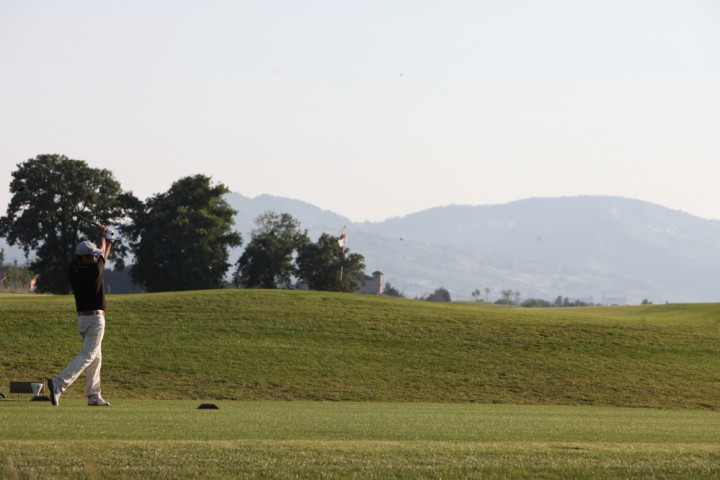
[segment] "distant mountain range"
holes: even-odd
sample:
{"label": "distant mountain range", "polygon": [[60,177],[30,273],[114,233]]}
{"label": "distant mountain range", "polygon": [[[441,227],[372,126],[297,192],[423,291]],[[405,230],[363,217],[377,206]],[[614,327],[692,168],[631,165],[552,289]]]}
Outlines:
{"label": "distant mountain range", "polygon": [[453,299],[468,300],[477,288],[492,301],[500,297],[502,289],[521,293],[521,299],[538,298],[552,301],[559,296],[599,303],[682,302],[714,302],[720,300],[720,221],[708,220],[646,202],[619,197],[591,196],[528,199],[502,205],[484,206],[445,206],[379,222],[355,223],[346,218],[298,200],[262,195],[252,199],[233,192],[226,199],[237,210],[236,227],[248,240],[256,217],[266,211],[292,214],[315,239],[322,232],[339,235],[343,225],[347,225],[350,251],[364,255],[368,272],[382,271],[386,280],[410,298],[429,294],[439,287],[448,289]]}
{"label": "distant mountain range", "polygon": [[[267,211],[291,214],[315,240],[322,232],[338,235],[346,225],[349,251],[364,255],[367,272],[382,271],[386,281],[410,298],[427,295],[442,286],[449,291],[453,300],[470,300],[473,290],[478,289],[490,302],[499,298],[503,289],[520,293],[520,299],[537,298],[552,301],[559,296],[596,303],[685,302],[720,302],[720,221],[703,219],[647,202],[618,197],[596,196],[527,199],[502,205],[482,206],[443,206],[380,222],[353,222],[342,216],[302,201],[267,195],[250,198],[231,192],[225,199],[237,212],[235,226],[247,244],[258,216]],[[5,249],[6,262],[21,257],[19,250],[0,243]],[[230,253],[234,263],[242,252],[242,246]]]}

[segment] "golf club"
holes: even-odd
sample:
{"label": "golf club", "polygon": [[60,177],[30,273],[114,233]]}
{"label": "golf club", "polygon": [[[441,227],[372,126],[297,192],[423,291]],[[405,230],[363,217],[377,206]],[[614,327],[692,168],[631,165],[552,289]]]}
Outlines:
{"label": "golf club", "polygon": [[[104,235],[106,239],[111,241],[116,239],[116,235],[114,231],[108,227],[105,227]],[[102,226],[100,223],[90,219],[78,213],[74,214],[79,218],[94,225],[98,227]]]}
{"label": "golf club", "polygon": [[100,226],[100,223],[90,219],[78,213],[74,214],[79,218],[96,226]]}

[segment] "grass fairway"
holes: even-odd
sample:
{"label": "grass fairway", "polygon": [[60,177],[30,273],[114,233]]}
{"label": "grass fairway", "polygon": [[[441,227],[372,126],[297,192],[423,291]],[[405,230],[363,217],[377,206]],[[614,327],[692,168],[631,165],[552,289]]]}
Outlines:
{"label": "grass fairway", "polygon": [[[108,398],[260,400],[406,401],[535,404],[579,404],[665,408],[720,409],[720,304],[696,305],[660,305],[620,308],[527,309],[457,304],[444,304],[362,295],[291,291],[225,290],[108,297],[107,331],[103,347],[103,390]],[[57,374],[76,354],[80,346],[71,296],[0,296],[0,381],[40,379]],[[82,397],[83,387],[77,384],[66,395]]]}
{"label": "grass fairway", "polygon": [[3,434],[0,443],[0,478],[53,478],[90,479],[161,478],[497,478],[637,479],[678,478],[696,479],[720,477],[720,415],[708,411],[637,409],[609,407],[345,402],[218,402],[220,410],[196,410],[197,402],[120,400],[110,408],[87,408],[81,400],[71,399],[54,408],[45,403],[14,400],[0,401],[0,422]]}
{"label": "grass fairway", "polygon": [[[12,397],[0,402],[0,478],[571,478],[720,478],[720,305],[660,305],[614,308],[516,309],[472,304],[443,304],[361,295],[289,291],[225,290],[108,297],[107,333],[103,346],[103,395],[114,404],[108,409],[85,407],[82,379],[63,395],[61,407]],[[1,295],[0,308],[0,391],[5,392],[11,380],[41,380],[63,369],[80,348],[71,296]],[[198,403],[217,402],[221,410],[196,410]]]}

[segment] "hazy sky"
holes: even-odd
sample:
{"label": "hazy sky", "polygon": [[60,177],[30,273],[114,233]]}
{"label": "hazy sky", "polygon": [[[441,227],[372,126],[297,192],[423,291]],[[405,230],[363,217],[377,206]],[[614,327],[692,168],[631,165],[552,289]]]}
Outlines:
{"label": "hazy sky", "polygon": [[496,204],[524,198],[572,195],[616,195],[645,200],[707,218],[720,219],[720,2],[713,0],[521,1],[513,0],[213,1],[86,1],[0,0],[0,213],[5,214],[11,173],[17,164],[42,153],[60,153],[112,171],[123,186],[142,199],[165,190],[182,176],[202,173],[250,198],[263,193],[300,199],[358,221],[383,219],[446,204]]}

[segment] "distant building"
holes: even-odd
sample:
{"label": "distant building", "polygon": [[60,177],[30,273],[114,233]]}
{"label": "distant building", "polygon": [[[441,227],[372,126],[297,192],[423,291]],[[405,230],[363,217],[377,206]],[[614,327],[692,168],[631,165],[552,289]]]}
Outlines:
{"label": "distant building", "polygon": [[358,293],[365,294],[372,294],[381,295],[383,294],[384,278],[383,273],[378,271],[374,271],[371,276],[363,274],[362,281],[358,282],[359,286]]}

